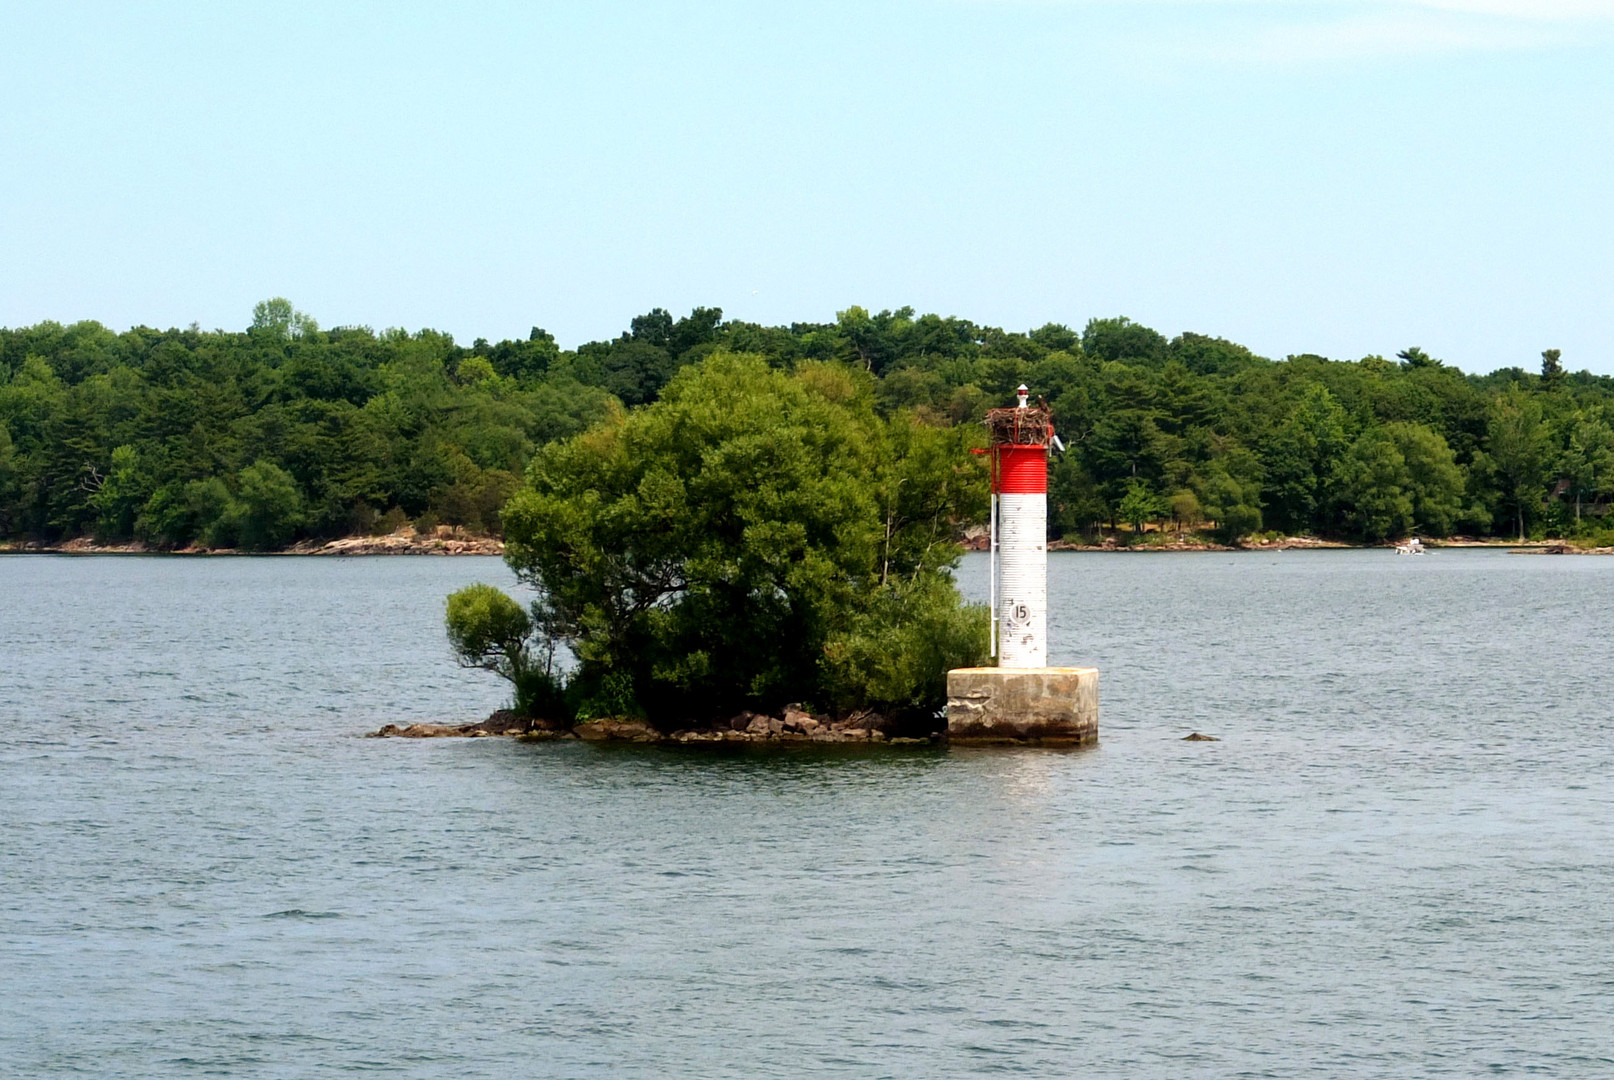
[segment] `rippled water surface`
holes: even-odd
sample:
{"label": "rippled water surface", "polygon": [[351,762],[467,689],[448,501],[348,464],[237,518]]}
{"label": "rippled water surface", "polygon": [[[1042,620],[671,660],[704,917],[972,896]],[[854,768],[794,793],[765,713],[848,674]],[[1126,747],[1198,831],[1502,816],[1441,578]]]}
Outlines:
{"label": "rippled water surface", "polygon": [[[471,720],[502,702],[496,680],[453,666],[439,629],[443,595],[471,579],[511,584],[501,562],[481,559],[0,558],[0,1074],[8,1076],[316,1076],[368,1071],[401,1076],[1407,1076],[1495,1074],[1614,1075],[1614,681],[1609,636],[1614,560],[1443,550],[1418,559],[1350,552],[1052,557],[1054,661],[1102,668],[1102,745],[1079,752],[810,749],[732,753],[480,740],[366,740],[355,736],[390,720]],[[979,594],[985,565],[972,555],[961,576]],[[1180,742],[1193,729],[1223,741]]]}

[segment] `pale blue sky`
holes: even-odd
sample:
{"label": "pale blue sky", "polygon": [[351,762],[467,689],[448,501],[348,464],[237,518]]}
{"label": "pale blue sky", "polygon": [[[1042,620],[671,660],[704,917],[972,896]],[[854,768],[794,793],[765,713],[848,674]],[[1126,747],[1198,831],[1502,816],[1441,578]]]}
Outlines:
{"label": "pale blue sky", "polygon": [[95,317],[119,329],[136,323],[241,328],[257,299],[283,294],[327,324],[434,326],[466,341],[549,328],[565,346],[616,333],[644,309],[720,305],[729,316],[771,323],[828,320],[847,305],[916,307],[1016,329],[1123,313],[1171,334],[1187,329],[1229,337],[1272,357],[1308,350],[1346,359],[1417,345],[1470,371],[1537,363],[1541,348],[1562,347],[1568,367],[1614,373],[1614,0],[919,0],[863,3],[271,4],[6,2],[0,20],[0,325]]}

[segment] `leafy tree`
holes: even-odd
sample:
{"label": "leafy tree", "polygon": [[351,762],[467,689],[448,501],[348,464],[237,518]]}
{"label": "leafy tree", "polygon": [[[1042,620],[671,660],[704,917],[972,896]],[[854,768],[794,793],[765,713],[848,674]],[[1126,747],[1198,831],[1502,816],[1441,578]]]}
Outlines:
{"label": "leafy tree", "polygon": [[252,550],[266,550],[282,546],[290,540],[303,519],[303,501],[293,476],[269,461],[258,461],[238,473],[236,494],[229,504],[225,515],[227,526],[240,546]]}
{"label": "leafy tree", "polygon": [[1346,428],[1348,416],[1325,385],[1312,385],[1279,428],[1268,439],[1263,456],[1266,468],[1265,499],[1275,526],[1291,533],[1322,525],[1326,531],[1328,511],[1333,501],[1338,470],[1350,443]]}
{"label": "leafy tree", "polygon": [[879,380],[876,390],[877,400],[882,412],[888,415],[898,409],[924,409],[929,416],[941,415],[952,390],[938,372],[909,366],[891,369]]}
{"label": "leafy tree", "polygon": [[1169,343],[1161,334],[1126,317],[1103,319],[1096,318],[1089,321],[1082,334],[1082,348],[1087,354],[1105,360],[1118,362],[1147,363],[1162,362],[1166,357]]}
{"label": "leafy tree", "polygon": [[1111,509],[1099,487],[1076,454],[1069,453],[1054,457],[1049,474],[1049,509],[1052,531],[1057,535],[1091,531],[1110,517]]}
{"label": "leafy tree", "polygon": [[1080,335],[1064,324],[1056,323],[1048,323],[1028,334],[1029,339],[1038,345],[1051,351],[1070,353],[1080,348]]}
{"label": "leafy tree", "polygon": [[1396,353],[1406,368],[1414,370],[1418,369],[1435,368],[1442,366],[1440,361],[1432,357],[1419,347],[1413,346]]}
{"label": "leafy tree", "polygon": [[717,337],[722,320],[722,308],[696,307],[689,315],[674,321],[668,313],[658,307],[647,315],[634,318],[630,325],[630,338],[664,350],[672,356],[680,358],[696,347],[709,343]]}
{"label": "leafy tree", "polygon": [[486,584],[472,584],[448,596],[446,607],[446,623],[449,641],[461,666],[490,670],[513,683],[515,709],[527,716],[559,719],[565,707],[562,681],[555,672],[553,648],[534,656],[532,636],[535,627],[527,612],[501,590]]}
{"label": "leafy tree", "polygon": [[1247,477],[1241,477],[1221,462],[1214,462],[1202,480],[1198,497],[1207,515],[1215,522],[1217,535],[1225,542],[1232,542],[1261,530],[1263,522],[1258,483]]}
{"label": "leafy tree", "polygon": [[641,339],[629,338],[600,347],[585,347],[580,353],[580,359],[593,361],[597,366],[597,374],[592,376],[607,390],[625,403],[633,406],[653,401],[677,368],[676,358],[665,349]]}
{"label": "leafy tree", "polygon": [[168,485],[155,492],[136,523],[137,534],[159,542],[181,545],[200,539],[215,547],[230,547],[236,542],[227,520],[231,504],[231,493],[223,481],[215,476],[178,485]]}
{"label": "leafy tree", "polygon": [[4,535],[9,529],[11,509],[17,497],[18,477],[17,455],[6,424],[0,420],[0,535]]}
{"label": "leafy tree", "polygon": [[1541,354],[1541,385],[1543,390],[1549,392],[1555,392],[1562,389],[1565,377],[1565,373],[1561,363],[1561,349],[1546,349]]}
{"label": "leafy tree", "polygon": [[[977,511],[983,497],[981,469],[965,454],[937,454],[935,441],[915,425],[880,421],[866,383],[835,367],[805,365],[793,376],[774,371],[761,358],[718,354],[676,376],[657,403],[630,413],[616,412],[587,433],[540,450],[528,471],[528,485],[504,508],[508,562],[537,593],[537,624],[579,658],[571,688],[581,714],[633,710],[665,724],[799,699],[831,706],[935,707],[938,671],[977,660],[985,646],[985,621],[978,611],[963,617],[948,572],[958,555],[947,522]],[[893,648],[917,634],[945,645],[924,668],[889,670],[868,684],[848,678],[846,662],[884,640]]]}
{"label": "leafy tree", "polygon": [[262,301],[254,306],[252,329],[265,332],[273,338],[286,339],[298,338],[318,331],[318,324],[312,317],[295,309],[290,301],[281,296]]}
{"label": "leafy tree", "polygon": [[1184,529],[1195,529],[1203,519],[1203,511],[1198,497],[1194,491],[1185,488],[1172,495],[1169,501],[1169,507],[1172,517],[1178,528],[1178,536],[1180,541]]}
{"label": "leafy tree", "polygon": [[530,664],[528,640],[533,628],[528,614],[513,600],[497,588],[483,584],[472,584],[450,595],[447,600],[446,622],[450,643],[463,665],[490,670],[512,681]]}
{"label": "leafy tree", "polygon": [[1117,511],[1120,517],[1131,526],[1134,534],[1142,534],[1146,523],[1163,515],[1167,509],[1165,502],[1147,483],[1141,480],[1134,480],[1129,483],[1125,494],[1121,500]]}
{"label": "leafy tree", "polygon": [[455,371],[455,380],[461,384],[496,389],[498,374],[491,361],[486,356],[472,355],[461,360]]}
{"label": "leafy tree", "polygon": [[526,382],[541,378],[559,358],[560,351],[553,336],[541,328],[534,326],[526,341],[507,341],[499,343],[488,350],[488,358],[500,375]]}
{"label": "leafy tree", "polygon": [[89,501],[98,510],[97,533],[108,539],[127,539],[134,534],[136,517],[151,495],[149,475],[142,469],[134,446],[124,445],[114,449],[108,474],[99,481]]}
{"label": "leafy tree", "polygon": [[1170,341],[1168,348],[1170,357],[1197,375],[1215,375],[1232,374],[1258,366],[1265,363],[1247,348],[1224,339],[1190,332],[1186,332]]}
{"label": "leafy tree", "polygon": [[1373,541],[1409,534],[1413,522],[1414,502],[1408,490],[1410,476],[1404,459],[1390,435],[1381,428],[1369,428],[1356,439],[1341,465],[1340,493],[1346,517],[1356,534],[1366,540]]}
{"label": "leafy tree", "polygon": [[935,574],[903,578],[878,592],[848,618],[846,628],[827,637],[820,667],[821,689],[826,702],[844,710],[867,707],[902,716],[922,716],[933,711],[946,699],[946,675],[949,669],[983,663],[986,651],[981,610],[962,606],[950,580]]}
{"label": "leafy tree", "polygon": [[1559,459],[1558,472],[1568,483],[1568,490],[1575,498],[1575,522],[1581,523],[1583,502],[1614,489],[1614,430],[1601,418],[1577,412],[1570,427],[1565,448]]}
{"label": "leafy tree", "polygon": [[1519,539],[1524,540],[1526,516],[1536,513],[1541,503],[1549,454],[1549,432],[1543,421],[1540,402],[1516,388],[1492,401],[1488,425],[1489,459],[1495,471],[1504,504],[1513,510]]}
{"label": "leafy tree", "polygon": [[1402,458],[1405,471],[1403,483],[1412,504],[1412,517],[1416,528],[1433,536],[1446,536],[1452,532],[1463,514],[1462,500],[1466,479],[1450,448],[1439,434],[1420,424],[1393,423],[1385,426],[1384,432]]}
{"label": "leafy tree", "polygon": [[262,301],[254,306],[252,325],[252,329],[266,331],[277,337],[289,337],[294,316],[294,310],[290,301],[282,297],[277,297]]}
{"label": "leafy tree", "polygon": [[1108,498],[1118,505],[1128,488],[1136,480],[1152,481],[1162,476],[1169,451],[1169,445],[1158,427],[1152,409],[1124,408],[1112,411],[1098,421],[1082,445],[1082,455],[1090,471],[1103,487]]}
{"label": "leafy tree", "polygon": [[914,329],[912,307],[904,307],[895,311],[886,310],[872,316],[866,309],[856,305],[837,313],[836,327],[843,346],[836,351],[845,359],[876,375],[883,374],[889,365],[906,351],[905,341]]}

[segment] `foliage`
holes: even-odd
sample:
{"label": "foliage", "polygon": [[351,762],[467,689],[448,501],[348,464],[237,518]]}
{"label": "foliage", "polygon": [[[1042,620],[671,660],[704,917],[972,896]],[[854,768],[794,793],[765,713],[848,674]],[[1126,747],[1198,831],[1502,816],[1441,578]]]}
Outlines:
{"label": "foliage", "polygon": [[1215,523],[1218,538],[1224,541],[1231,541],[1260,531],[1263,524],[1257,485],[1249,479],[1242,479],[1218,464],[1203,481],[1199,497],[1205,512]]}
{"label": "foliage", "polygon": [[1443,538],[1455,530],[1463,511],[1462,502],[1464,479],[1454,453],[1439,434],[1420,424],[1398,422],[1385,425],[1384,432],[1402,459],[1403,471],[1401,482],[1411,502],[1412,530]]}
{"label": "foliage", "polygon": [[[907,415],[885,420],[874,411],[870,380],[840,365],[808,361],[788,375],[757,357],[718,353],[674,377],[656,403],[633,412],[617,411],[583,435],[541,449],[528,469],[528,485],[504,508],[508,562],[539,595],[533,607],[544,638],[569,648],[579,661],[570,684],[580,715],[633,712],[664,724],[801,700],[839,707],[936,708],[946,668],[979,659],[985,645],[983,614],[961,607],[949,573],[961,550],[952,540],[954,522],[979,515],[984,499],[984,469],[965,452],[969,430],[928,428]],[[862,660],[882,650],[903,660],[868,668]]]}
{"label": "foliage", "polygon": [[1130,482],[1118,508],[1118,515],[1133,528],[1134,533],[1141,533],[1146,523],[1164,515],[1169,509],[1167,502],[1154,491],[1145,481],[1135,479]]}
{"label": "foliage", "polygon": [[271,462],[260,461],[240,471],[237,478],[237,490],[224,513],[225,525],[235,538],[238,545],[249,550],[269,550],[284,546],[291,538],[302,519],[302,497],[291,474]]}
{"label": "foliage", "polygon": [[460,665],[488,670],[512,682],[515,709],[528,716],[559,719],[567,709],[563,681],[553,669],[554,652],[540,650],[536,656],[529,640],[535,627],[531,618],[514,600],[494,586],[474,583],[448,596],[446,606],[446,626],[450,644]]}
{"label": "foliage", "polygon": [[299,338],[318,331],[318,324],[311,316],[296,310],[289,301],[281,297],[261,301],[254,307],[252,329],[276,338]]}
{"label": "foliage", "polygon": [[1339,468],[1351,441],[1347,433],[1348,416],[1325,385],[1308,386],[1302,398],[1292,407],[1283,423],[1267,438],[1264,456],[1267,464],[1266,503],[1274,526],[1296,533],[1330,521]]}
{"label": "foliage", "polygon": [[1614,492],[1614,429],[1603,419],[1578,412],[1567,421],[1568,434],[1555,471],[1565,480],[1567,492],[1574,500],[1576,523],[1581,522],[1584,502]]}
{"label": "foliage", "polygon": [[1203,519],[1203,509],[1196,493],[1188,489],[1183,489],[1172,495],[1168,502],[1168,509],[1179,530],[1196,528]]}
{"label": "foliage", "polygon": [[1566,374],[1561,363],[1561,349],[1546,349],[1541,354],[1542,359],[1541,368],[1541,388],[1546,392],[1554,392],[1562,388]]}
{"label": "foliage", "polygon": [[1411,530],[1413,518],[1413,500],[1407,489],[1410,478],[1405,461],[1394,442],[1382,428],[1367,430],[1354,442],[1340,468],[1340,494],[1345,518],[1355,533],[1365,540],[1374,541],[1407,534]]}
{"label": "foliage", "polygon": [[96,532],[102,536],[127,536],[132,535],[137,514],[150,497],[149,474],[141,470],[135,447],[124,445],[114,449],[111,456],[109,473],[105,477],[95,476],[93,492],[88,500],[98,513]]}
{"label": "foliage", "polygon": [[7,532],[9,509],[15,505],[19,477],[18,473],[17,456],[6,424],[0,421],[0,536]]}
{"label": "foliage", "polygon": [[1488,422],[1489,463],[1499,485],[1502,503],[1513,510],[1519,538],[1524,539],[1527,520],[1536,516],[1540,498],[1540,489],[1545,481],[1549,450],[1549,431],[1544,423],[1541,402],[1515,387],[1492,402]]}
{"label": "foliage", "polygon": [[449,641],[463,666],[484,668],[513,681],[529,664],[527,640],[533,629],[530,617],[514,600],[493,586],[474,583],[450,595],[446,604],[446,622]]}
{"label": "foliage", "polygon": [[879,591],[847,620],[846,627],[831,634],[825,639],[821,686],[826,703],[843,711],[867,706],[888,714],[923,713],[936,707],[946,698],[946,674],[950,669],[981,664],[988,652],[987,623],[979,609],[961,606],[950,582],[934,574],[898,581],[893,587]]}
{"label": "foliage", "polygon": [[[1531,533],[1600,521],[1614,492],[1614,380],[1570,371],[1559,351],[1487,376],[1471,376],[1415,347],[1347,362],[1302,353],[1270,361],[1235,343],[1200,333],[1168,337],[1122,316],[1013,332],[941,315],[850,306],[830,320],[771,327],[725,319],[718,308],[640,314],[619,337],[564,350],[540,327],[520,339],[462,344],[438,331],[324,327],[282,297],[261,302],[242,332],[136,327],[119,334],[93,322],[0,329],[0,540],[59,541],[89,534],[111,541],[270,547],[413,520],[500,534],[503,508],[535,455],[614,414],[655,404],[682,373],[718,352],[755,354],[771,371],[805,373],[815,365],[859,373],[859,407],[893,425],[884,438],[916,438],[915,454],[953,453],[989,406],[1004,404],[1022,380],[1050,401],[1069,452],[1052,463],[1050,521],[1056,534],[1091,534],[1173,512],[1143,505],[1134,491],[1196,499],[1203,520],[1228,539],[1262,528],[1359,539],[1403,530]],[[926,512],[907,503],[920,494],[884,478],[872,498],[899,519]]]}
{"label": "foliage", "polygon": [[148,501],[135,523],[136,535],[161,544],[184,546],[197,541],[213,542],[218,546],[228,546],[234,539],[222,535],[221,524],[229,507],[231,494],[224,482],[216,477],[182,483],[175,482],[158,489]]}

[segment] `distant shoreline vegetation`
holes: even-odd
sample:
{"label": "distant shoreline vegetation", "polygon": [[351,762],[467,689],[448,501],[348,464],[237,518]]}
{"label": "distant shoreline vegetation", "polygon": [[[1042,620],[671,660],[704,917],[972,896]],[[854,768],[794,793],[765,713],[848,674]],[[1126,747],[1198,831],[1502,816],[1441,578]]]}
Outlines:
{"label": "distant shoreline vegetation", "polygon": [[467,535],[502,537],[504,509],[539,449],[584,432],[615,411],[653,404],[677,372],[716,354],[747,354],[788,373],[809,362],[841,366],[867,389],[876,414],[939,429],[972,425],[1023,381],[1052,404],[1068,450],[1050,470],[1051,536],[1085,544],[1168,532],[1223,540],[1280,533],[1368,543],[1409,535],[1564,536],[1604,545],[1614,541],[1606,513],[1614,484],[1614,378],[1567,372],[1556,349],[1543,352],[1538,372],[1516,368],[1471,376],[1416,349],[1344,362],[1303,354],[1272,361],[1222,339],[1187,332],[1171,339],[1125,318],[1091,319],[1081,331],[1057,324],[1015,333],[942,316],[848,308],[833,322],[771,327],[724,319],[717,308],[699,308],[679,319],[659,309],[633,319],[621,336],[564,351],[538,327],[524,340],[457,344],[447,333],[343,327],[327,330],[280,298],[261,303],[243,332],[137,328],[118,334],[95,322],[0,329],[0,542],[57,545],[75,541],[275,551],[332,538],[454,528]]}

